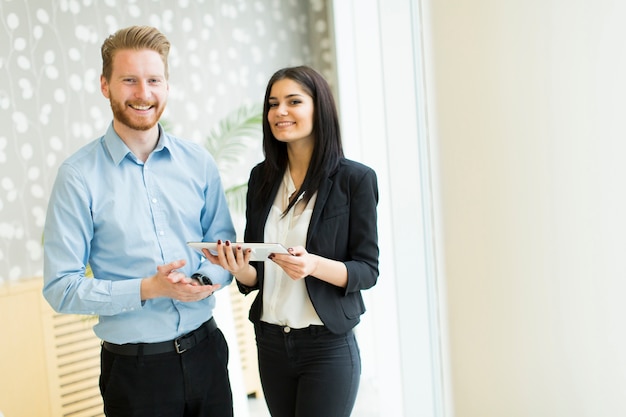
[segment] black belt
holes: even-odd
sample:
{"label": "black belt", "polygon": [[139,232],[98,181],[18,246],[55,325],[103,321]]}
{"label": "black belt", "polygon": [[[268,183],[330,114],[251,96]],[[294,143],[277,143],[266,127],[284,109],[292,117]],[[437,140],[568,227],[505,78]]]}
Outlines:
{"label": "black belt", "polygon": [[118,344],[103,341],[102,346],[108,351],[115,354],[131,356],[161,354],[175,351],[180,354],[193,347],[200,342],[207,338],[210,333],[217,329],[217,325],[215,320],[212,318],[196,329],[196,330],[181,336],[173,340],[155,343],[140,343]]}

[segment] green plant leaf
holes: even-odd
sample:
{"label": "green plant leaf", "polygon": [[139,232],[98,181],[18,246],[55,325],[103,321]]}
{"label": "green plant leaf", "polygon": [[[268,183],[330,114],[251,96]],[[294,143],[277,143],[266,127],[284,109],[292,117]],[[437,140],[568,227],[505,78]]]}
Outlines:
{"label": "green plant leaf", "polygon": [[231,211],[241,213],[245,213],[246,198],[247,188],[247,184],[244,183],[227,188],[225,192],[227,203]]}
{"label": "green plant leaf", "polygon": [[262,106],[258,104],[252,105],[243,105],[229,114],[211,129],[205,141],[205,147],[212,154],[216,161],[221,172],[225,172],[229,167],[240,162],[246,149],[250,146],[250,141],[259,139],[262,135]]}

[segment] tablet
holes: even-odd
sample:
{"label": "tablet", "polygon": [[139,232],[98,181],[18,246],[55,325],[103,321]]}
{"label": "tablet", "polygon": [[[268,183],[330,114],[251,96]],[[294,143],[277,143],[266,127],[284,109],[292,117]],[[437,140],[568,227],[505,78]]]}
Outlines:
{"label": "tablet", "polygon": [[[230,242],[234,252],[238,246],[241,246],[243,250],[250,249],[252,250],[250,261],[263,261],[267,260],[269,255],[273,253],[287,254],[289,253],[283,245],[276,243],[257,243],[235,242]],[[207,249],[212,253],[217,255],[217,242],[188,242],[187,244],[202,254],[202,249]]]}

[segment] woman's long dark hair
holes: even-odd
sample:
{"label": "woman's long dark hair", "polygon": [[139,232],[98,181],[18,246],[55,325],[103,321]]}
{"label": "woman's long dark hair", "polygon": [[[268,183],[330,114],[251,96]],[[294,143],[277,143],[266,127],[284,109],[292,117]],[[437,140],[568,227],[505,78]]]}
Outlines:
{"label": "woman's long dark hair", "polygon": [[262,183],[255,194],[256,198],[268,198],[275,184],[281,180],[288,165],[287,144],[276,139],[272,133],[268,119],[270,91],[275,82],[285,79],[289,79],[295,81],[312,97],[314,106],[312,134],[314,138],[314,149],[305,179],[286,209],[285,214],[294,205],[300,195],[304,193],[303,199],[307,202],[318,190],[321,184],[337,167],[340,160],[344,156],[343,152],[339,122],[335,101],[330,87],[326,80],[312,68],[305,66],[299,66],[280,69],[269,80],[266,90],[263,108],[263,148],[265,159]]}

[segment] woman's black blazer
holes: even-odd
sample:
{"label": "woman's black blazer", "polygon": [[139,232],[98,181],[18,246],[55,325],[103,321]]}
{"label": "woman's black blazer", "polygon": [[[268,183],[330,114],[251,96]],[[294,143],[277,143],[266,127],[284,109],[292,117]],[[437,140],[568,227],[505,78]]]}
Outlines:
{"label": "woman's black blazer", "polygon": [[[306,286],[314,308],[327,328],[332,332],[338,334],[344,333],[356,325],[365,311],[361,290],[370,288],[376,284],[379,272],[378,267],[379,250],[378,245],[377,220],[378,187],[376,173],[370,168],[357,162],[342,158],[337,169],[320,185],[309,226],[305,247],[308,252],[331,259],[344,262],[347,268],[348,276],[347,288],[341,288],[310,276],[305,278]],[[262,162],[252,169],[248,184],[245,233],[243,238],[247,242],[263,242],[265,223],[281,181],[274,185],[271,195],[261,199],[254,199],[255,191],[262,180]],[[257,270],[258,284],[253,288],[238,283],[239,289],[245,295],[258,288],[259,292],[251,307],[248,319],[257,324],[261,316],[263,297],[264,262],[250,262]]]}

